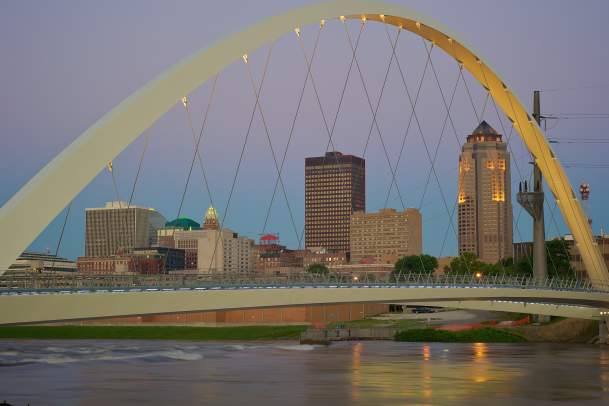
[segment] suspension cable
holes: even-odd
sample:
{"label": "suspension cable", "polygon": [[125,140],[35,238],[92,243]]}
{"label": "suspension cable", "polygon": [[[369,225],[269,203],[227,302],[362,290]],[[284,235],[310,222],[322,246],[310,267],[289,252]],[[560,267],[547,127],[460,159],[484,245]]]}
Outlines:
{"label": "suspension cable", "polygon": [[[525,179],[518,163],[518,159],[516,159],[516,155],[513,150],[511,141],[514,130],[514,125],[510,126],[510,130],[509,133],[507,132],[500,115],[498,107],[494,98],[491,98],[496,115],[501,127],[502,131],[506,136],[506,143],[509,154],[515,157],[514,162],[519,177],[521,181]],[[523,240],[522,234],[519,225],[520,218],[524,210],[524,206],[520,206],[516,219],[513,223],[513,225],[521,242]],[[479,66],[484,82],[483,86],[487,92],[487,100],[490,96],[490,92],[487,78],[485,73],[480,64]],[[530,257],[528,250],[524,250],[527,262],[531,270],[533,269],[533,263]],[[529,182],[530,184],[532,174],[529,178]]]}
{"label": "suspension cable", "polygon": [[[411,107],[410,116],[402,141],[395,167],[396,177],[399,170],[399,166],[410,130],[413,118],[415,117],[415,112],[418,102],[422,87],[428,68],[431,54],[429,53],[427,56],[422,75],[418,83],[417,91],[413,103],[405,78],[405,74],[403,73],[399,59],[395,55],[396,64],[402,77],[402,82],[405,88]],[[385,206],[387,206],[394,182],[394,180],[392,179],[385,198]],[[391,45],[391,39],[386,23],[384,26],[387,39]],[[395,48],[391,52],[396,53]]]}
{"label": "suspension cable", "polygon": [[116,179],[115,178],[113,166],[113,162],[109,161],[107,165],[107,169],[111,176],[112,183],[116,198],[118,203],[119,203],[119,207],[121,206],[120,201],[119,191],[117,185]]}
{"label": "suspension cable", "polygon": [[[333,149],[336,149],[332,140],[330,130],[323,107],[321,103],[320,98],[317,87],[315,82],[314,75],[310,74],[311,83],[318,106],[321,114],[324,127],[329,138],[328,142],[331,144]],[[311,64],[305,50],[303,40],[301,39],[300,30],[296,31],[299,41],[298,41],[305,60],[306,65],[310,66]],[[321,31],[321,25],[320,28]]]}
{"label": "suspension cable", "polygon": [[[395,58],[398,69],[412,108],[409,120],[401,145],[400,151],[396,160],[395,171],[397,172],[404,149],[408,134],[411,126],[412,120],[416,113],[416,106],[418,102],[423,83],[430,60],[430,53],[428,53],[423,72],[419,81],[418,87],[414,102],[412,100],[399,59],[397,58],[396,51],[397,42],[393,44],[386,24],[384,24],[385,31],[387,39],[392,48],[392,56]],[[395,178],[390,183],[385,201],[385,206],[387,206],[391,191]],[[424,265],[421,257],[420,258],[422,267],[424,270]],[[428,187],[426,183],[425,188]],[[429,179],[425,182],[428,183]]]}
{"label": "suspension cable", "polygon": [[[390,70],[395,56],[395,52],[392,52],[390,58],[389,62],[387,66],[377,102],[374,111],[374,115],[376,116],[378,112],[387,81]],[[365,156],[373,129],[374,125],[374,122],[371,122],[368,134],[362,154],[363,158]],[[395,49],[400,36],[402,30],[398,28],[395,40],[390,43],[392,49]]]}
{"label": "suspension cable", "polygon": [[144,144],[143,149],[140,155],[138,166],[135,178],[131,189],[130,196],[128,201],[127,208],[128,210],[132,202],[133,198],[136,187],[140,174],[143,164],[144,157],[148,148],[149,144],[149,135],[147,132],[144,137]]}
{"label": "suspension cable", "polygon": [[[206,111],[204,121],[199,135],[196,141],[193,156],[190,165],[189,170],[183,192],[181,198],[176,218],[180,217],[181,212],[185,198],[189,183],[197,156],[200,157],[199,152],[199,148],[202,137],[206,124],[207,120],[207,116],[215,94],[215,88],[217,77],[216,75],[213,83],[213,87],[209,97],[208,105]],[[187,106],[187,99],[183,98],[182,103],[186,109]],[[201,163],[202,166],[202,160]]]}
{"label": "suspension cable", "polygon": [[[463,81],[465,89],[473,109],[476,120],[479,124],[483,118],[488,98],[488,91],[483,104],[482,112],[479,116],[466,80],[463,74],[463,65],[458,62],[460,76]],[[459,147],[461,146],[455,126],[451,116],[450,115],[450,105],[447,106],[445,97],[440,84],[437,72],[433,63],[433,59],[430,62],[436,83],[440,92],[443,103],[447,111],[447,114],[449,118],[455,139]],[[452,211],[449,215],[449,221],[452,225],[454,213],[458,204],[458,200],[455,200]],[[502,269],[504,270],[503,262],[499,261]],[[425,41],[422,38],[422,40],[425,45]],[[434,157],[434,162],[432,165],[436,162]],[[457,240],[458,236],[456,236]],[[468,269],[468,271],[472,271]]]}
{"label": "suspension cable", "polygon": [[214,207],[214,203],[212,195],[204,165],[200,152],[200,148],[196,146],[199,138],[203,139],[203,133],[206,126],[213,96],[215,94],[218,77],[220,75],[216,75],[214,78],[210,95],[205,112],[204,113],[203,120],[198,138],[195,133],[192,117],[190,109],[190,104],[187,97],[182,98],[182,103],[186,112],[188,124],[191,131],[193,142],[193,146],[195,149],[200,169],[202,173],[202,179],[212,207]]}
{"label": "suspension cable", "polygon": [[285,199],[293,228],[300,248],[299,232],[296,225],[283,180],[281,174],[281,170],[278,163],[275,151],[273,147],[269,128],[265,118],[260,100],[260,92],[257,91],[257,86],[253,77],[250,67],[246,60],[246,68],[255,97],[255,104],[261,117],[261,118],[270,149],[277,174],[278,180]]}
{"label": "suspension cable", "polygon": [[[307,73],[301,90],[299,96],[295,113],[291,122],[288,139],[282,158],[279,172],[282,173],[287,155],[287,153],[293,137],[295,126],[300,110],[303,98],[311,71],[312,64],[315,57],[319,42],[321,32],[324,25],[320,22],[320,27],[317,33],[312,53],[310,62],[307,67]],[[279,182],[279,175],[275,181],[274,188],[266,213],[264,224],[262,230],[262,234],[266,233],[266,228],[268,224],[270,213],[276,194]],[[298,234],[299,248],[301,248],[302,241],[302,237]],[[297,35],[297,36],[300,41],[300,35]]]}
{"label": "suspension cable", "polygon": [[[452,107],[454,99],[462,73],[462,66],[459,66],[459,72],[456,81],[454,85],[445,117],[443,121],[443,125],[441,131],[434,153],[432,164],[436,163],[440,146],[445,133],[447,122],[450,115],[450,110]],[[432,174],[430,169],[427,176],[427,180],[420,200],[419,207],[421,207],[425,198],[430,180]]]}
{"label": "suspension cable", "polygon": [[[356,38],[355,45],[354,49],[352,49],[350,62],[342,89],[337,108],[330,133],[330,135],[333,135],[337,122],[346,90],[354,62],[355,58],[359,45],[362,33],[365,26],[364,24],[360,24],[360,29]],[[326,152],[328,152],[330,145],[330,139],[326,147]]]}
{"label": "suspension cable", "polygon": [[[250,136],[253,122],[257,108],[257,100],[254,104],[245,136],[238,161],[236,165],[234,174],[229,194],[222,217],[221,224],[225,224],[225,220],[227,217],[230,204],[233,195],[241,165],[249,137]],[[258,94],[260,94],[264,84],[274,45],[274,42],[269,48],[266,59],[261,80],[258,89]],[[222,234],[222,230],[221,228],[217,235],[214,245],[214,249],[209,266],[208,273],[211,273],[212,267],[217,252],[218,242]],[[243,60],[247,65],[248,55],[244,53]]]}
{"label": "suspension cable", "polygon": [[[460,73],[466,90],[467,95],[473,110],[476,117],[476,122],[479,123],[481,122],[481,118],[478,114],[472,95],[469,89],[469,87],[461,69]],[[462,64],[459,64],[461,67],[462,68]]]}
{"label": "suspension cable", "polygon": [[55,252],[55,256],[51,262],[51,271],[53,271],[54,266],[58,256],[61,244],[68,219],[70,213],[72,202],[71,200],[66,209],[66,210],[60,233],[56,247]]}
{"label": "suspension cable", "polygon": [[[322,165],[323,167],[326,163],[327,154],[329,150],[331,145],[334,146],[332,139],[339,115],[341,111],[342,104],[352,69],[353,65],[354,65],[355,57],[365,25],[361,24],[358,34],[356,38],[355,45],[351,52],[351,58],[348,69],[346,74],[338,104],[336,112],[334,118],[332,128],[331,128],[328,141],[326,145],[325,152],[324,156],[322,160]],[[303,225],[301,236],[301,240],[303,240],[305,231],[305,225]],[[335,161],[338,165],[338,158],[339,157],[335,156]],[[312,71],[310,75],[313,75]]]}
{"label": "suspension cable", "polygon": [[[395,172],[389,156],[387,148],[383,139],[381,130],[376,119],[376,116],[370,97],[361,68],[358,61],[357,56],[355,56],[354,61],[359,74],[360,79],[362,84],[368,105],[372,114],[372,120],[375,127],[377,131],[382,148],[384,152],[387,163],[391,172],[393,181],[395,181],[397,193],[400,201],[403,207],[405,207],[404,202],[398,184],[397,180],[395,178]],[[354,50],[354,46],[347,24],[343,21],[344,26],[346,35],[350,46],[352,50]],[[365,24],[365,20],[362,20],[362,24]]]}
{"label": "suspension cable", "polygon": [[[113,162],[109,161],[107,165],[107,169],[111,176],[113,188],[119,208],[119,210],[123,208],[122,203],[120,199],[118,187],[116,179],[114,173]],[[124,228],[126,225],[126,221],[123,221],[120,227],[121,228],[121,232],[118,239],[119,241],[120,247],[124,247],[125,242],[124,239],[125,235]],[[125,217],[127,214],[127,212],[124,212]],[[124,215],[123,218],[124,220]]]}
{"label": "suspension cable", "polygon": [[[545,248],[547,252],[549,258],[550,258],[556,273],[557,269],[553,262],[551,254],[547,245],[544,240]],[[515,109],[513,105],[511,97],[507,95],[512,111],[515,118],[516,116]],[[542,158],[547,168],[548,166],[546,158],[542,154]],[[536,136],[536,141],[540,150],[541,148],[541,143]],[[567,251],[563,241],[563,249],[569,258],[569,254]],[[533,131],[533,125],[531,121],[528,122],[530,126]],[[550,171],[550,177],[554,183],[553,175]],[[504,91],[506,94],[508,93],[508,89],[504,87]],[[522,133],[522,128],[519,122],[516,122],[520,128]],[[543,188],[543,185],[540,185],[540,188]],[[544,202],[545,200],[545,193],[544,195]],[[558,231],[558,232],[560,236],[560,231]],[[578,229],[580,226],[578,224]],[[562,241],[562,236],[561,239]]]}
{"label": "suspension cable", "polygon": [[[507,147],[510,154],[515,156],[511,145],[511,141],[516,123],[514,121],[506,138]],[[492,97],[492,103],[503,132],[505,134],[507,133],[500,115],[495,99]],[[523,240],[519,226],[519,220],[524,209],[521,205],[516,221],[514,224],[519,237],[521,241]],[[482,69],[481,62],[479,62],[479,68],[485,83],[485,88],[490,94],[488,82],[484,69]],[[521,180],[525,179],[516,158],[514,162],[518,173]],[[533,267],[533,263],[526,249],[525,253],[527,261],[532,271]],[[515,111],[510,98],[510,104],[515,118]],[[548,247],[546,246],[546,250],[550,257]],[[531,175],[529,178],[529,182],[531,182]]]}

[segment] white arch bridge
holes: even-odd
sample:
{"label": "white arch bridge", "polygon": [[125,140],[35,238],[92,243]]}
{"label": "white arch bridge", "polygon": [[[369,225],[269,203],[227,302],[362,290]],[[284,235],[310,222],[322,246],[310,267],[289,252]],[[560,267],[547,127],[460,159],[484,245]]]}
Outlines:
{"label": "white arch bridge", "polygon": [[49,163],[0,209],[0,230],[12,230],[0,234],[0,269],[6,269],[48,225],[100,171],[143,132],[185,96],[245,55],[299,27],[312,24],[323,25],[325,21],[355,19],[389,24],[419,36],[451,56],[479,82],[511,122],[540,169],[569,229],[576,241],[591,282],[574,282],[558,285],[531,282],[525,286],[500,283],[486,284],[407,284],[329,285],[321,282],[311,285],[285,284],[278,286],[231,285],[180,287],[134,287],[108,286],[104,289],[54,286],[57,290],[45,291],[38,287],[13,288],[9,285],[0,297],[0,324],[14,323],[203,310],[292,305],[310,303],[436,301],[455,302],[498,309],[525,311],[540,314],[557,314],[597,319],[609,305],[609,297],[605,288],[609,283],[609,274],[594,239],[586,216],[577,200],[566,174],[541,130],[517,97],[493,69],[463,41],[445,27],[402,6],[373,1],[337,0],[331,2],[306,6],[260,22],[213,44],[178,63],[123,101],[99,120]]}
{"label": "white arch bridge", "polygon": [[281,277],[240,278],[231,275],[69,276],[0,277],[0,307],[12,310],[0,312],[0,324],[15,324],[157,314],[255,308],[295,306],[313,304],[364,303],[415,303],[467,309],[483,309],[601,320],[609,311],[609,285],[592,284],[589,280],[562,279],[552,278],[540,281],[531,278],[500,275],[491,276],[408,274],[381,278],[366,274],[354,279],[351,275],[318,275],[304,273]]}

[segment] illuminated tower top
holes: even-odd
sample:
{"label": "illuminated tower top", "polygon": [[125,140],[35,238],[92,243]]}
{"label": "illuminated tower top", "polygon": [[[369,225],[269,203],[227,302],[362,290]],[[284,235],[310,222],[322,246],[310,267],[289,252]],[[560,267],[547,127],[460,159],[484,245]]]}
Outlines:
{"label": "illuminated tower top", "polygon": [[205,216],[204,215],[203,229],[205,230],[209,229],[218,230],[219,228],[219,224],[218,217],[216,209],[212,206],[210,206],[207,210]]}
{"label": "illuminated tower top", "polygon": [[492,127],[485,121],[483,120],[470,135],[467,136],[467,142],[470,143],[493,142],[502,142],[502,135],[500,134]]}

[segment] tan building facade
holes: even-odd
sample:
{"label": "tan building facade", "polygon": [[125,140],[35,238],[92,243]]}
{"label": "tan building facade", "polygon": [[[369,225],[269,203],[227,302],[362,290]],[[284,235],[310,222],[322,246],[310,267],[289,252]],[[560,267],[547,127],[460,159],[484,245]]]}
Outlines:
{"label": "tan building facade", "polygon": [[351,263],[374,263],[393,264],[401,257],[411,255],[420,255],[422,251],[422,225],[421,214],[417,209],[409,208],[401,212],[388,208],[384,208],[375,213],[354,212],[351,217],[350,234],[350,247]]}
{"label": "tan building facade", "polygon": [[239,235],[229,229],[225,229],[221,230],[199,230],[200,235],[197,240],[198,246],[198,271],[202,273],[248,273],[253,272],[254,265],[252,251],[254,244],[254,240]]}
{"label": "tan building facade", "polygon": [[354,211],[365,211],[365,159],[350,155],[345,155],[336,151],[326,153],[323,157],[310,157],[305,159],[305,248],[322,247],[330,251],[349,251],[350,217]]}
{"label": "tan building facade", "polygon": [[212,207],[208,207],[203,220],[203,227],[199,229],[197,223],[189,219],[178,219],[168,223],[168,226],[158,231],[158,240],[163,242],[164,246],[181,249],[185,251],[185,264],[184,269],[204,273],[248,273],[253,271],[254,265],[253,247],[254,241],[244,236],[240,236],[235,232],[229,229],[220,229],[217,211]]}
{"label": "tan building facade", "polygon": [[470,252],[476,254],[483,262],[494,263],[503,258],[512,257],[512,220],[510,158],[506,143],[503,142],[502,137],[484,120],[467,138],[467,142],[463,146],[459,161],[458,190],[458,238],[459,254]]}
{"label": "tan building facade", "polygon": [[108,202],[104,208],[85,208],[85,257],[108,257],[116,254],[120,250],[127,250],[135,248],[144,248],[149,247],[156,242],[156,230],[163,227],[166,221],[164,217],[154,209],[134,206],[130,206],[125,202]]}

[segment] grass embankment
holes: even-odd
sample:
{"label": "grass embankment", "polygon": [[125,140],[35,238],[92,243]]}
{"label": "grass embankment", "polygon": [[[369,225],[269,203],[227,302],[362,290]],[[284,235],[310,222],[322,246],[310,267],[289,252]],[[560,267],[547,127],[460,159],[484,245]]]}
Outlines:
{"label": "grass embankment", "polygon": [[301,333],[307,329],[303,324],[294,326],[255,326],[233,327],[195,327],[173,326],[10,326],[0,327],[0,338],[21,339],[152,339],[175,340],[260,340],[297,339]]}
{"label": "grass embankment", "polygon": [[519,327],[515,329],[517,333],[522,335],[530,342],[552,342],[575,343],[587,343],[592,341],[599,334],[598,321],[594,320],[572,319],[559,319],[543,325],[531,325]]}
{"label": "grass embankment", "polygon": [[488,328],[482,328],[452,332],[427,328],[425,329],[411,329],[398,332],[395,336],[395,341],[422,342],[460,342],[469,343],[474,342],[497,343],[518,343],[527,341],[524,337],[502,329]]}

